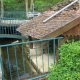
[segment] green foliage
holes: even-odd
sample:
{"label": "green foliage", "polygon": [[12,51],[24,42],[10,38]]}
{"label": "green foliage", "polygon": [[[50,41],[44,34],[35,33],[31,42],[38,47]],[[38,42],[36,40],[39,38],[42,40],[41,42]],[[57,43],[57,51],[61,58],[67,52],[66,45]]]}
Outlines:
{"label": "green foliage", "polygon": [[41,12],[48,9],[52,6],[52,3],[49,3],[48,1],[48,3],[43,0],[44,1],[38,1],[36,0],[34,4],[36,4],[34,6],[36,10],[41,11]]}
{"label": "green foliage", "polygon": [[54,65],[52,63],[52,68],[51,66],[50,71],[51,72],[49,76],[48,80],[80,80],[80,41],[75,42],[73,41],[74,42],[70,43],[63,44],[59,50],[60,50],[60,58],[58,64]]}
{"label": "green foliage", "polygon": [[59,2],[66,1],[64,0],[38,0],[40,1],[36,0],[34,2],[35,6],[34,6],[36,10],[41,11],[42,13],[42,11],[50,9],[50,8]]}
{"label": "green foliage", "polygon": [[[4,4],[4,7],[5,11],[25,11],[25,0],[3,0]],[[66,1],[64,0],[34,0],[34,3],[35,11],[41,11],[41,12],[48,9],[52,6],[59,2]],[[30,7],[30,0],[28,0],[29,4]]]}
{"label": "green foliage", "polygon": [[4,7],[5,11],[15,11],[16,10],[20,11],[25,10],[25,1],[23,0],[22,1],[16,0],[3,0],[4,4]]}
{"label": "green foliage", "polygon": [[65,0],[52,0],[49,2],[54,4],[52,5],[54,5],[60,2],[67,1]]}

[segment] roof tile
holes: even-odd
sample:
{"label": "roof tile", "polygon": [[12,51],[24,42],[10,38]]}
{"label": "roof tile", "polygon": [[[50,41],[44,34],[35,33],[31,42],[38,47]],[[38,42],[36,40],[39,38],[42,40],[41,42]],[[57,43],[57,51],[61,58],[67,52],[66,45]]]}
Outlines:
{"label": "roof tile", "polygon": [[17,31],[21,32],[23,35],[28,35],[38,39],[41,39],[45,36],[53,32],[67,24],[73,20],[80,16],[80,14],[76,14],[76,11],[74,10],[70,10],[68,11],[64,11],[56,16],[45,23],[43,23],[43,19],[44,20],[48,17],[52,15],[52,14],[56,12],[54,11],[47,11],[43,12],[43,14],[25,23],[24,23],[21,25],[19,26],[21,27],[17,28]]}

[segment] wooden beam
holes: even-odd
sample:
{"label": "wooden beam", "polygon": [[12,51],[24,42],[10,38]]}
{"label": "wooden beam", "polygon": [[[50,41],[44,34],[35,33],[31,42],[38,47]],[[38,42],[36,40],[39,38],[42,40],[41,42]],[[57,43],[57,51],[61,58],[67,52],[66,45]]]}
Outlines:
{"label": "wooden beam", "polygon": [[71,36],[69,35],[75,36],[80,35],[80,24],[77,25],[64,33],[63,34],[65,37],[66,35]]}
{"label": "wooden beam", "polygon": [[58,42],[58,44],[56,46],[56,63],[58,63],[59,57],[59,49],[63,43],[63,39],[59,39]]}
{"label": "wooden beam", "polygon": [[[29,41],[32,41],[33,40],[31,36],[28,36]],[[33,49],[33,43],[30,44],[30,49]]]}
{"label": "wooden beam", "polygon": [[60,35],[74,27],[79,24],[80,24],[80,17],[77,18],[64,26],[56,30],[48,35],[44,36],[44,38],[51,38],[56,37]]}

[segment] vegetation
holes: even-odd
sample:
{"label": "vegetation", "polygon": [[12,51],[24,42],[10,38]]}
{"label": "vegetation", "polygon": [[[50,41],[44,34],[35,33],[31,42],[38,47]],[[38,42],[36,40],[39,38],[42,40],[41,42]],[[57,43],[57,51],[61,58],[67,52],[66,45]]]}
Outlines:
{"label": "vegetation", "polygon": [[36,0],[34,1],[35,5],[35,9],[41,11],[43,11],[49,9],[57,3],[59,2],[66,1],[64,0],[38,0],[40,1]]}
{"label": "vegetation", "polygon": [[[27,19],[28,18],[29,20],[27,12],[30,11],[32,12],[34,7],[34,11],[37,12],[42,12],[46,10],[51,9],[51,7],[55,5],[55,4],[59,2],[65,1],[67,0],[1,0],[0,3],[0,16],[3,17],[3,16],[6,17],[10,17],[10,15],[13,19],[14,17],[18,18],[16,17],[20,18],[16,15],[19,15],[16,13],[22,13],[20,14],[21,18],[22,19],[26,18]],[[34,2],[34,6],[33,8],[33,4]]]}
{"label": "vegetation", "polygon": [[[18,10],[19,11],[25,11],[25,0],[3,0],[4,4],[4,10],[7,11],[14,11]],[[36,11],[38,10],[39,11],[43,11],[47,9],[48,8],[49,8],[59,2],[65,1],[63,0],[34,0],[34,7]],[[28,5],[30,9],[30,1],[32,0],[28,0],[29,4]]]}
{"label": "vegetation", "polygon": [[48,80],[80,80],[80,41],[75,42],[73,41],[74,42],[70,43],[63,44],[59,50],[60,50],[60,58],[58,64],[55,65],[55,67],[52,63],[52,68],[51,66],[50,71],[51,72],[49,76]]}

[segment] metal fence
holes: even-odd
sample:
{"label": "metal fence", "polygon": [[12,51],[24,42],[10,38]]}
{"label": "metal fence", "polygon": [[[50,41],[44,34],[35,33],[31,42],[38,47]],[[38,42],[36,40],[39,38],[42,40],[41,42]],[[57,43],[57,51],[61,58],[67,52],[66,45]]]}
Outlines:
{"label": "metal fence", "polygon": [[[22,20],[26,19],[26,11],[4,11],[3,14],[3,18],[9,18],[19,20],[23,19]],[[0,16],[2,14],[0,11]]]}
{"label": "metal fence", "polygon": [[[26,21],[26,17],[25,12],[19,12],[21,11],[14,12],[10,12],[6,11],[5,13],[4,11],[3,17],[0,17],[0,34],[18,34],[20,33],[16,31],[16,29],[21,23]],[[23,18],[23,16],[24,16],[24,17]]]}
{"label": "metal fence", "polygon": [[[39,40],[30,41],[17,43],[13,42],[12,44],[0,45],[1,53],[1,62],[2,76],[2,80],[39,80],[37,79],[42,78],[48,75],[49,73],[49,66],[50,68],[51,64],[54,64],[55,65],[59,57],[59,51],[58,49],[64,41],[63,38],[64,37],[57,37],[59,38],[54,38]],[[30,48],[31,44],[33,44],[33,48]]]}
{"label": "metal fence", "polygon": [[[8,12],[10,11],[5,11],[3,14],[2,18],[1,16],[0,19],[0,36],[4,36],[3,37],[6,35],[1,35],[2,34],[7,34],[6,37],[9,37],[9,35],[15,35],[16,38],[16,35],[21,35],[17,30],[16,32],[16,28],[18,28],[20,24],[21,24],[27,21],[26,18],[26,12],[18,11],[14,11]],[[0,14],[1,14],[1,13],[0,12]]]}

